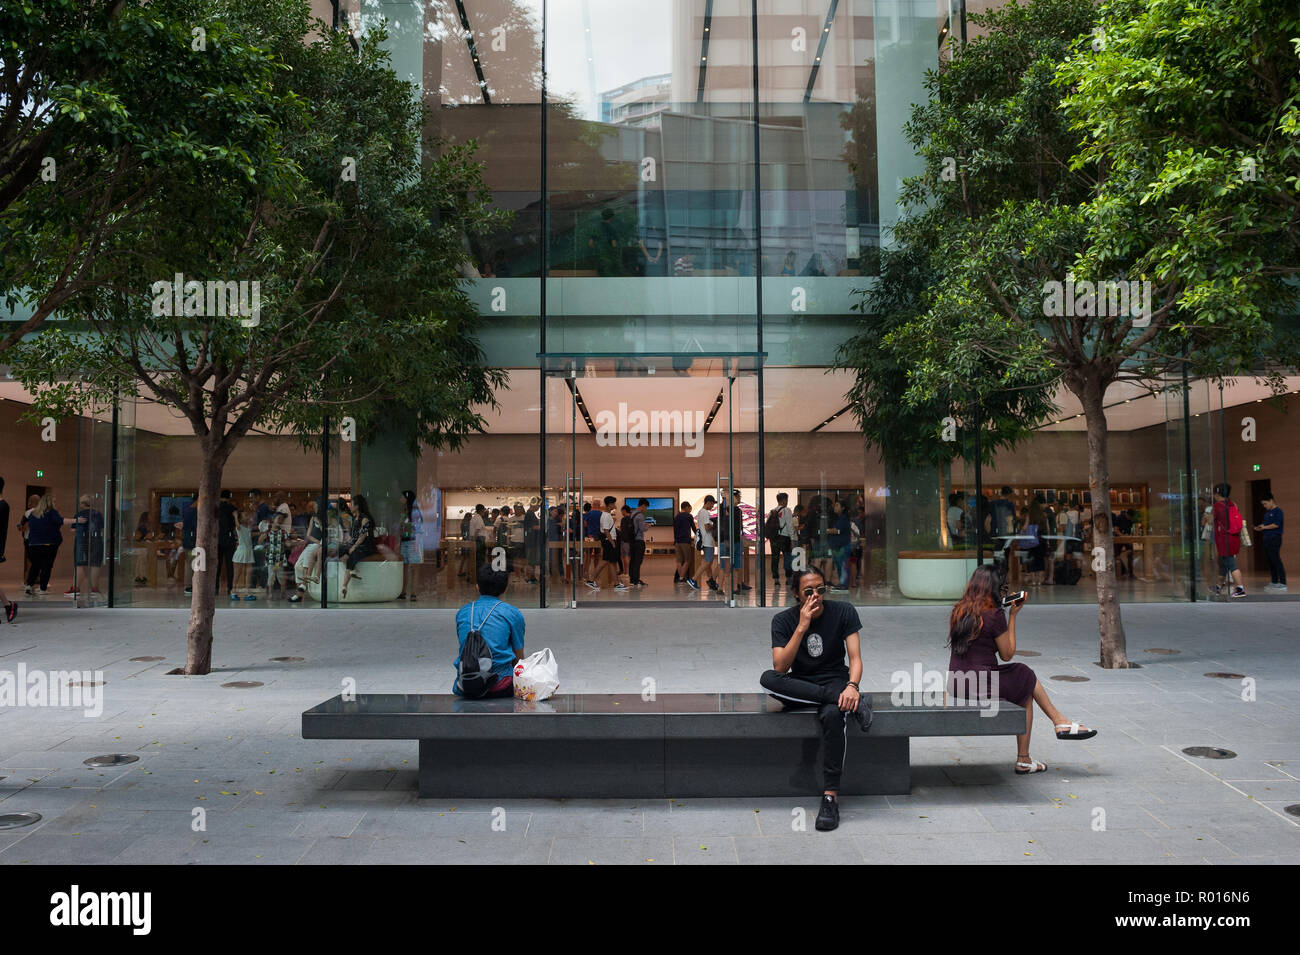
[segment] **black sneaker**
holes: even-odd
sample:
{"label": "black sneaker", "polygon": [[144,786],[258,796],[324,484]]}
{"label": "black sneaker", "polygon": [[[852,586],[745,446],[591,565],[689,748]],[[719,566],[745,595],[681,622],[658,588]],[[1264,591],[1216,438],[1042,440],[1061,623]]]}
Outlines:
{"label": "black sneaker", "polygon": [[719,591],[719,587],[716,580],[713,578],[709,578],[707,582],[709,589],[715,592]]}
{"label": "black sneaker", "polygon": [[837,828],[839,824],[839,812],[836,798],[824,793],[815,823],[816,831],[831,831]]}
{"label": "black sneaker", "polygon": [[17,602],[11,602],[6,605],[5,612],[7,621],[12,623],[16,616],[18,608]]}
{"label": "black sneaker", "polygon": [[860,727],[862,732],[868,732],[872,724],[874,717],[871,704],[870,695],[859,693],[859,704],[853,715]]}
{"label": "black sneaker", "polygon": [[674,583],[681,583],[682,581],[680,577],[678,572],[674,572]]}

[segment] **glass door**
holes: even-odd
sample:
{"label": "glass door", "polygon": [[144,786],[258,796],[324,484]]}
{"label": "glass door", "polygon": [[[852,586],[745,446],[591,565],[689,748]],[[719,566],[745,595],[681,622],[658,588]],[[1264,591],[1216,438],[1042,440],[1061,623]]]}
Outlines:
{"label": "glass door", "polygon": [[548,577],[546,605],[603,606],[624,603],[663,605],[757,605],[763,601],[761,521],[762,491],[757,452],[757,373],[754,356],[551,355],[546,357],[546,454],[542,492],[552,524],[548,535],[553,561]]}

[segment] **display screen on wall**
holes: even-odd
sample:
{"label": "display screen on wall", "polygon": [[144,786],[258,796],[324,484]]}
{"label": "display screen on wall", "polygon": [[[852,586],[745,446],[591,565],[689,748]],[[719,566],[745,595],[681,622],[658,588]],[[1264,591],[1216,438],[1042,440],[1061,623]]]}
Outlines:
{"label": "display screen on wall", "polygon": [[[675,510],[675,499],[670,497],[646,497],[648,504],[646,515],[647,524],[651,526],[667,526],[671,527]],[[624,502],[635,511],[641,495],[627,497]]]}
{"label": "display screen on wall", "polygon": [[160,497],[160,510],[159,517],[160,523],[164,525],[177,523],[181,520],[186,505],[194,499],[191,495],[177,496],[165,496]]}

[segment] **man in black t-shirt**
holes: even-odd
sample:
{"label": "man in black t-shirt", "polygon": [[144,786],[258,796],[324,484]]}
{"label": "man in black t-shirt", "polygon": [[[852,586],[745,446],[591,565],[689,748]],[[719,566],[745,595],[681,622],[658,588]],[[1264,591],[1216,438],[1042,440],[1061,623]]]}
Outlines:
{"label": "man in black t-shirt", "polygon": [[846,747],[847,720],[851,712],[865,733],[870,727],[872,715],[869,699],[861,699],[858,684],[862,671],[859,632],[862,626],[855,607],[847,602],[825,601],[826,583],[821,571],[811,567],[798,575],[796,582],[800,605],[780,612],[773,618],[771,631],[773,668],[761,676],[760,684],[789,707],[817,707],[817,716],[822,728],[824,792],[816,824],[817,830],[828,831],[838,827],[837,795]]}

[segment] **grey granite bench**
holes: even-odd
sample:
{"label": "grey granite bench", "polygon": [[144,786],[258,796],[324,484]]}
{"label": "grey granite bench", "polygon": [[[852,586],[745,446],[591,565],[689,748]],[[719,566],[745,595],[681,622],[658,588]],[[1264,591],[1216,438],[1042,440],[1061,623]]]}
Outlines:
{"label": "grey granite bench", "polygon": [[[512,699],[469,701],[443,694],[359,694],[349,702],[338,696],[302,713],[303,739],[411,739],[419,741],[419,792],[421,797],[486,798],[639,798],[806,795],[820,790],[820,728],[812,710],[788,710],[764,693],[662,694],[650,702],[637,695],[565,694],[537,704]],[[983,715],[978,707],[924,705],[920,694],[903,696],[904,705],[894,706],[889,693],[871,693],[875,719],[866,735],[850,719],[842,794],[907,794],[910,789],[910,737],[1014,735],[1025,730],[1024,708],[1002,702],[994,715]]]}

